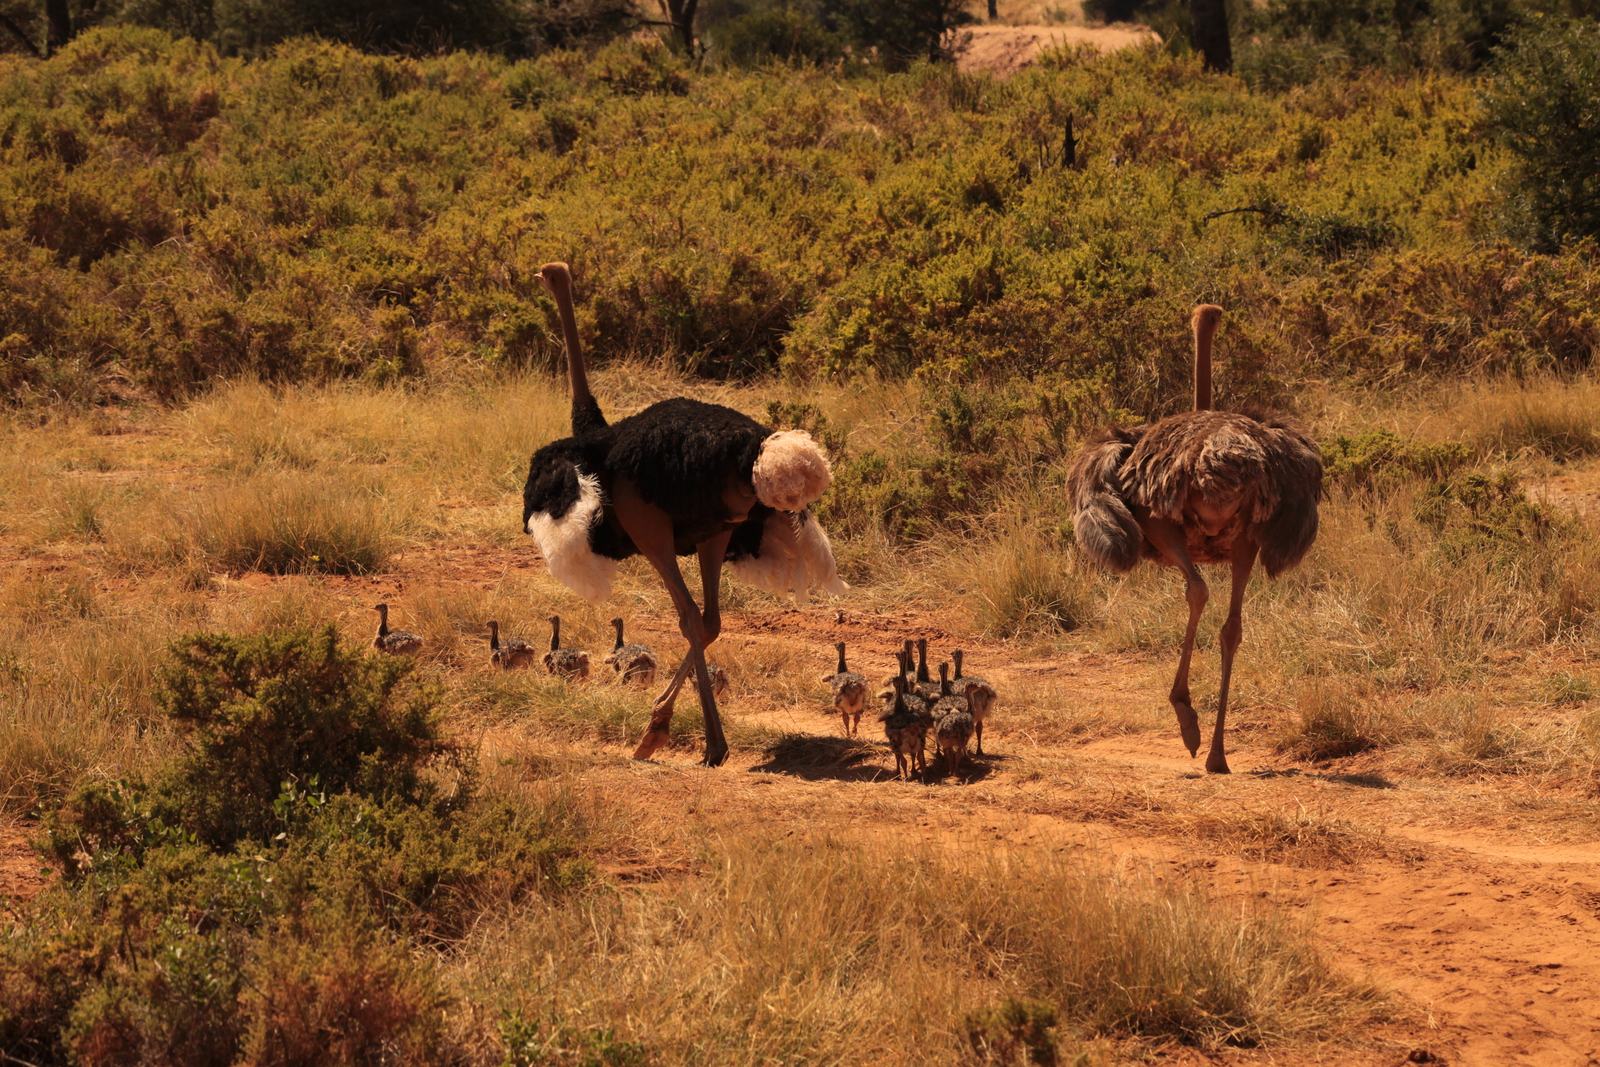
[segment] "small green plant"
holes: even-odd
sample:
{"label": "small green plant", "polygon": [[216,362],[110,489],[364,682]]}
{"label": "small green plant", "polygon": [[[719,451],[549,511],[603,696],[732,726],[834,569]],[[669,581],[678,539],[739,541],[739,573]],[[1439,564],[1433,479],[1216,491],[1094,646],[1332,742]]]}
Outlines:
{"label": "small green plant", "polygon": [[1544,700],[1548,703],[1558,706],[1566,706],[1582,704],[1595,700],[1600,694],[1600,690],[1590,677],[1560,672],[1543,677],[1540,686]]}
{"label": "small green plant", "polygon": [[995,1006],[970,1012],[962,1023],[972,1052],[979,1063],[1021,1067],[1031,1064],[1054,1067],[1058,1064],[1058,1049],[1053,1031],[1060,1022],[1055,1008],[1046,1002],[1012,997]]}
{"label": "small green plant", "polygon": [[514,1011],[503,1020],[500,1027],[501,1039],[506,1051],[502,1067],[650,1067],[654,1059],[645,1043],[619,1039],[613,1029],[582,1030],[554,1021],[526,1020]]}

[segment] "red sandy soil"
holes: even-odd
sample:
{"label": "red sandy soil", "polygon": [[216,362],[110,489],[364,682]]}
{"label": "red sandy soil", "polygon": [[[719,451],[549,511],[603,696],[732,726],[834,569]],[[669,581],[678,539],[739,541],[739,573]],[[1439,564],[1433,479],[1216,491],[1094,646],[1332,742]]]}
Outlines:
{"label": "red sandy soil", "polygon": [[1109,26],[1025,25],[989,25],[965,27],[957,33],[956,66],[963,73],[986,71],[1004,79],[1036,61],[1040,53],[1052,48],[1089,46],[1103,53],[1160,41],[1159,36],[1147,28],[1130,24]]}
{"label": "red sandy soil", "polygon": [[[895,822],[959,847],[1081,849],[1203,880],[1222,895],[1271,895],[1311,914],[1323,944],[1340,964],[1396,993],[1398,1019],[1329,1049],[1228,1051],[1209,1057],[1178,1047],[1157,1054],[1163,1062],[1395,1065],[1403,1062],[1574,1067],[1600,1063],[1600,873],[1594,821],[1568,825],[1527,816],[1541,805],[1575,787],[1507,779],[1466,782],[1409,775],[1369,754],[1337,765],[1303,765],[1270,750],[1247,708],[1232,736],[1232,776],[1205,776],[1180,745],[1175,727],[1073,743],[1041,743],[1006,722],[1005,689],[1049,682],[1065,707],[1162,709],[1169,665],[1163,657],[1085,654],[1019,659],[1006,646],[957,632],[927,616],[864,613],[844,604],[800,610],[754,609],[726,617],[723,642],[782,642],[812,650],[818,676],[831,667],[833,641],[847,640],[855,664],[875,680],[904,635],[926,635],[940,657],[957,641],[969,651],[969,669],[995,681],[1003,695],[985,740],[989,756],[931,785],[896,781],[887,749],[847,767],[778,766],[762,754],[745,752],[715,771],[695,766],[695,753],[669,751],[660,762],[632,763],[622,749],[589,748],[582,776],[635,803],[642,821],[682,813],[713,828],[756,816],[774,832],[878,833]],[[1347,821],[1394,844],[1379,858],[1322,867],[1251,861],[1219,843],[1138,831],[1136,822],[1084,815],[1096,798],[1142,794],[1159,797],[1165,809],[1222,815],[1258,811]],[[456,545],[408,551],[399,577],[336,580],[365,605],[377,594],[403,601],[407,584],[487,589],[508,573],[540,566],[532,550]],[[734,691],[727,715],[798,733],[836,737],[841,730],[819,684],[814,704],[775,707],[758,693]],[[0,893],[10,911],[41,888],[40,861],[27,845],[31,824],[0,824]],[[674,861],[622,856],[606,868],[627,881],[670,876]],[[676,627],[664,616],[636,616],[630,635],[668,649],[677,647]],[[539,749],[544,742],[517,725],[499,725],[484,734],[486,748]],[[214,595],[244,596],[266,584],[300,582],[254,575]],[[65,564],[46,555],[6,553],[14,564],[47,569]],[[880,730],[868,715],[861,735],[878,742]]]}

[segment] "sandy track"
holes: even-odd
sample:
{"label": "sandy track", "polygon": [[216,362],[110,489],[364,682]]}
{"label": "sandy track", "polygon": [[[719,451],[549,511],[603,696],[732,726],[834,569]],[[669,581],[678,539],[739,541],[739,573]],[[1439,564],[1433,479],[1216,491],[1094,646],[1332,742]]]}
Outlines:
{"label": "sandy track", "polygon": [[[1333,1049],[1229,1051],[1207,1059],[1190,1050],[1168,1050],[1165,1062],[1399,1064],[1416,1048],[1454,1065],[1578,1067],[1600,1062],[1600,855],[1580,825],[1535,840],[1508,815],[1535,785],[1515,780],[1472,782],[1409,776],[1370,754],[1335,766],[1300,765],[1268,748],[1246,721],[1233,735],[1233,776],[1205,777],[1168,727],[1078,743],[1040,741],[1006,720],[1005,689],[1044,682],[1080,711],[1153,709],[1164,723],[1165,659],[1075,653],[1017,660],[1006,646],[960,633],[923,616],[816,607],[806,611],[763,609],[729,613],[724,641],[777,642],[805,649],[819,676],[831,666],[833,640],[848,641],[854,666],[877,679],[905,634],[928,635],[937,657],[957,642],[969,650],[973,668],[1001,685],[1003,702],[986,738],[991,755],[962,777],[925,785],[892,780],[893,762],[869,714],[861,733],[876,746],[867,757],[843,766],[796,765],[748,751],[717,771],[697,767],[692,752],[670,752],[661,763],[634,764],[623,749],[580,746],[580,777],[627,799],[641,823],[685,820],[708,831],[757,818],[775,833],[879,834],[897,825],[959,848],[1089,849],[1205,880],[1220,894],[1271,893],[1309,911],[1327,948],[1355,973],[1365,973],[1400,995],[1400,1019]],[[1253,861],[1235,847],[1119,815],[1132,796],[1174,817],[1186,814],[1303,813],[1346,823],[1400,845],[1374,859],[1317,867]],[[455,546],[407,553],[405,578],[340,579],[337,584],[353,598],[399,595],[411,584],[488,588],[508,571],[538,565],[530,554]],[[729,715],[792,733],[837,737],[840,728],[818,684],[814,703],[780,708],[753,692],[735,696]],[[0,897],[27,898],[43,884],[26,839],[34,826],[0,823]],[[690,873],[689,859],[664,844],[602,862],[621,881],[643,882]],[[663,615],[632,618],[632,632],[670,650],[677,645],[675,624]],[[486,742],[536,749],[547,743],[511,725],[489,730]],[[297,581],[253,576],[220,589],[218,596],[251,596],[265,585]],[[1108,813],[1094,813],[1102,798],[1113,798]]]}

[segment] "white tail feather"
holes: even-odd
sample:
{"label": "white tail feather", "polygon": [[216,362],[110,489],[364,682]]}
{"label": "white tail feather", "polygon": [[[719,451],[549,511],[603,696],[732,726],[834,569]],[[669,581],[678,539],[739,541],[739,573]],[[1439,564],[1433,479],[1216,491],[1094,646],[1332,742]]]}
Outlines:
{"label": "white tail feather", "polygon": [[589,530],[599,518],[603,503],[599,481],[595,476],[579,473],[579,498],[559,520],[537,511],[528,519],[528,532],[536,541],[552,576],[590,603],[599,604],[610,597],[618,567],[617,562],[594,553],[589,544]]}

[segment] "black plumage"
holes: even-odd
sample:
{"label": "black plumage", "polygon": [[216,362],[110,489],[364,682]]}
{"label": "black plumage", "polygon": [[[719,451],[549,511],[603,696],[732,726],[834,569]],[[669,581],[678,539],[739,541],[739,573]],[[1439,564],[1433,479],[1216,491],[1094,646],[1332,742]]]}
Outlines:
{"label": "black plumage", "polygon": [[[702,653],[721,629],[717,598],[721,566],[730,560],[729,543],[739,545],[731,561],[761,585],[790,583],[804,599],[807,583],[842,591],[828,541],[804,509],[825,490],[831,477],[825,457],[810,437],[798,431],[776,431],[733,409],[688,398],[667,399],[609,425],[590,391],[572,308],[570,274],[564,264],[547,264],[539,275],[556,299],[564,333],[572,392],[572,435],[542,446],[532,455],[524,491],[523,526],[537,541],[553,577],[595,603],[609,597],[618,561],[642,553],[665,581],[692,651],[657,704],[650,728],[635,755],[643,759],[666,742],[673,704],[690,668],[695,670],[707,724],[707,762],[720,763],[727,753]],[[673,556],[700,555],[705,608],[696,608]]]}

